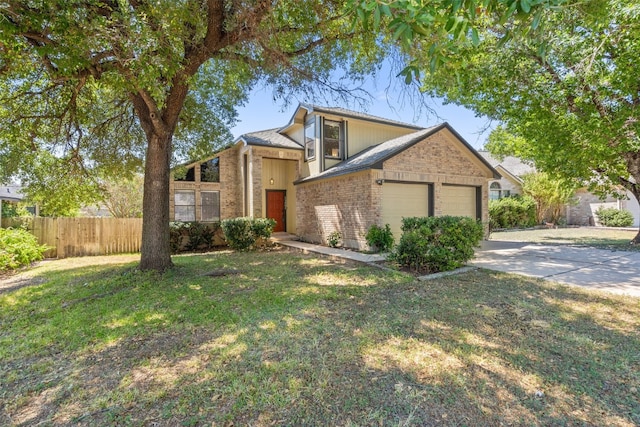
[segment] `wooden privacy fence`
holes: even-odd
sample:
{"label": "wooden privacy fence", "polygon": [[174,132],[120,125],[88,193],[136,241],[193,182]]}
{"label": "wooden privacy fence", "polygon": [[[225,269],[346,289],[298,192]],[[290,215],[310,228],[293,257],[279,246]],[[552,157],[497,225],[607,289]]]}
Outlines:
{"label": "wooden privacy fence", "polygon": [[96,217],[80,218],[55,218],[35,217],[33,218],[2,218],[2,227],[25,225],[36,237],[40,244],[44,244],[53,248],[45,253],[45,257],[52,258],[63,258],[79,256],[104,255],[123,253],[132,253],[140,251],[142,231],[142,218],[100,218]]}

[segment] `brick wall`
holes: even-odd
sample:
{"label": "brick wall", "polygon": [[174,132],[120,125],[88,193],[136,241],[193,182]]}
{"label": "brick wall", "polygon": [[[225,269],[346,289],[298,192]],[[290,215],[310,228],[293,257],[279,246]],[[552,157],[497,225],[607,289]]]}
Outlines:
{"label": "brick wall", "polygon": [[297,185],[296,189],[297,201],[297,233],[304,240],[326,244],[329,234],[334,231],[342,233],[344,246],[359,249],[368,249],[365,238],[368,228],[374,224],[381,225],[382,201],[382,186],[375,183],[378,178],[391,181],[432,183],[434,190],[434,209],[436,216],[442,213],[442,184],[454,184],[481,187],[482,222],[488,223],[488,180],[492,175],[485,165],[479,160],[473,158],[466,148],[449,132],[445,130],[413,146],[383,163],[383,170],[373,170]]}
{"label": "brick wall", "polygon": [[366,233],[371,224],[379,224],[380,208],[379,210],[380,186],[375,183],[374,175],[376,171],[367,171],[334,178],[296,185],[297,213],[297,233],[302,239],[312,242],[327,244],[327,237],[336,230],[342,234],[342,242],[345,247],[364,249],[368,248],[365,238]]}
{"label": "brick wall", "polygon": [[220,208],[221,219],[234,218],[242,215],[242,205],[241,200],[237,195],[242,193],[242,182],[239,165],[239,151],[238,147],[233,147],[220,153]]}
{"label": "brick wall", "polygon": [[175,199],[174,195],[176,190],[191,190],[195,191],[196,210],[196,221],[201,221],[201,202],[200,191],[220,191],[220,218],[223,219],[235,217],[241,215],[242,205],[236,194],[242,190],[242,182],[239,174],[238,159],[238,147],[233,147],[219,153],[220,163],[220,183],[200,182],[200,164],[203,160],[187,166],[195,168],[195,182],[179,181],[170,180],[170,219],[172,222],[175,218]]}
{"label": "brick wall", "polygon": [[481,218],[484,223],[488,223],[488,178],[494,178],[485,165],[479,160],[474,158],[465,146],[457,140],[454,135],[445,129],[416,144],[383,163],[384,180],[433,183],[434,193],[434,212],[436,216],[441,215],[443,210],[442,189],[442,184],[453,184],[477,187],[481,187],[482,198],[481,202],[482,210]]}
{"label": "brick wall", "polygon": [[603,200],[602,201],[599,197],[583,188],[576,191],[575,196],[575,204],[569,205],[567,213],[567,223],[571,225],[583,225],[581,226],[597,225],[597,220],[595,212],[600,206],[618,208],[618,200],[615,198],[610,196]]}

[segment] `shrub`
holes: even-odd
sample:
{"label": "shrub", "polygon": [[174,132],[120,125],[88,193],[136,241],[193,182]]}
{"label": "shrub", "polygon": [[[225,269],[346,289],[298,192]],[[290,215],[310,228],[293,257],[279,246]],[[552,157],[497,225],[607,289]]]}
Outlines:
{"label": "shrub", "polygon": [[452,270],[463,265],[474,256],[474,249],[479,243],[483,236],[483,228],[482,224],[468,217],[460,217],[445,216],[441,217],[420,217],[402,218],[402,229],[403,233],[398,244],[390,256],[390,260],[402,266],[411,268],[416,271],[429,273]]}
{"label": "shrub", "polygon": [[339,246],[342,238],[342,234],[338,231],[333,231],[333,232],[329,234],[327,241],[328,245],[333,248]]}
{"label": "shrub", "polygon": [[186,233],[185,231],[187,223],[181,222],[170,222],[170,248],[172,253],[178,253],[183,249],[184,245],[184,237]]}
{"label": "shrub", "polygon": [[11,270],[28,265],[35,261],[42,260],[44,252],[48,249],[46,245],[39,245],[35,236],[25,230],[8,228],[10,229],[0,229],[0,271],[6,271]]}
{"label": "shrub", "polygon": [[601,207],[597,209],[595,213],[597,216],[600,223],[605,226],[612,227],[628,227],[632,225],[634,221],[633,215],[628,211],[623,209],[619,210],[615,208],[606,208],[601,206]]}
{"label": "shrub", "polygon": [[365,237],[368,244],[374,251],[382,252],[386,252],[390,250],[393,246],[394,242],[394,237],[389,225],[390,224],[385,224],[384,228],[378,226],[374,224],[369,228]]}
{"label": "shrub", "polygon": [[214,237],[220,225],[219,223],[185,222],[170,222],[170,246],[172,253],[177,253],[183,250],[193,251],[198,250],[204,250],[211,249],[214,245]]}
{"label": "shrub", "polygon": [[218,223],[211,224],[207,224],[199,222],[192,222],[187,224],[188,241],[186,246],[188,250],[193,251],[201,249],[210,249],[213,245],[213,240],[216,228],[220,226]]}
{"label": "shrub", "polygon": [[254,248],[259,244],[261,240],[267,240],[271,235],[276,223],[273,219],[267,218],[259,218],[239,217],[241,218],[226,219],[221,222],[221,226],[226,240],[229,246],[236,250],[248,250]]}
{"label": "shrub", "polygon": [[526,228],[536,225],[536,206],[534,200],[528,196],[515,196],[489,201],[489,207],[490,229],[517,228]]}

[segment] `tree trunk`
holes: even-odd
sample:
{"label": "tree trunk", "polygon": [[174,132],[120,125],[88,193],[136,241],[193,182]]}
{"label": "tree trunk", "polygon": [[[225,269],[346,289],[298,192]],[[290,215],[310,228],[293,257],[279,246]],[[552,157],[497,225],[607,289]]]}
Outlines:
{"label": "tree trunk", "polygon": [[169,236],[169,187],[171,144],[171,136],[161,137],[153,135],[149,138],[146,156],[145,167],[143,203],[143,222],[140,269],[149,270],[164,271],[172,266]]}

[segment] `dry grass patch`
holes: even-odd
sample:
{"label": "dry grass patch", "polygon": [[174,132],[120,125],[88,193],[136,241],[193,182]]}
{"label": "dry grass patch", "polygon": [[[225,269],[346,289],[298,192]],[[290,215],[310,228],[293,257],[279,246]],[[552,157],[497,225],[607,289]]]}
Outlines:
{"label": "dry grass patch", "polygon": [[[176,269],[160,276],[135,271],[132,264],[37,268],[31,272],[34,284],[0,295],[0,425],[131,425],[135,426],[218,425],[413,425],[417,426],[580,425],[632,426],[640,424],[640,356],[640,301],[561,286],[505,274],[477,271],[421,283],[407,275],[283,251],[256,254],[218,253],[175,257]],[[239,274],[216,277],[204,275],[217,269],[237,269]]]}

